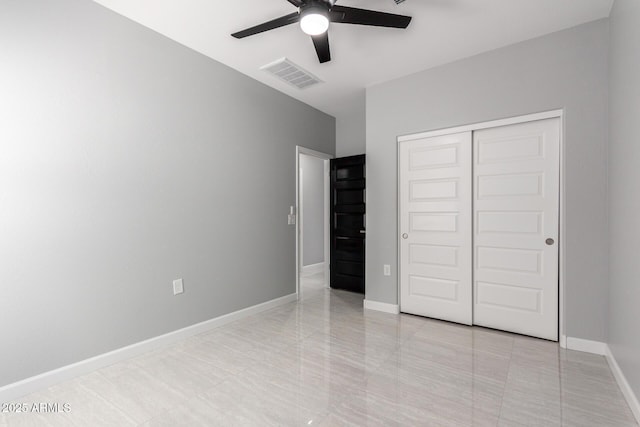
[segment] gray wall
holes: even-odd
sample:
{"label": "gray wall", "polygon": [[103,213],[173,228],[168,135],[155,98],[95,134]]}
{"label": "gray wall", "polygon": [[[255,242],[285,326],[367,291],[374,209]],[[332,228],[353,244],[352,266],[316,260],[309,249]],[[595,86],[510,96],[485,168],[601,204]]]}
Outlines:
{"label": "gray wall", "polygon": [[[332,154],[335,149],[335,123],[334,119],[134,23],[88,0],[5,0],[0,3],[0,275],[4,289],[0,296],[0,335],[4,346],[0,354],[0,381],[2,385],[252,305],[295,292],[295,233],[287,223],[288,206],[295,204],[296,144]],[[175,298],[171,289],[172,279],[184,277],[185,293]]]}
{"label": "gray wall", "polygon": [[[566,324],[568,336],[605,342],[608,292],[607,285],[607,218],[606,199],[607,80],[608,20],[601,20],[571,29],[503,48],[373,87],[367,90],[366,107],[367,139],[367,268],[366,299],[397,304],[397,164],[396,136],[561,108],[565,109],[566,189]],[[383,276],[383,264],[392,264],[392,277]]]}
{"label": "gray wall", "polygon": [[301,168],[303,171],[303,181],[302,185],[303,201],[302,211],[303,215],[303,246],[303,266],[311,265],[324,262],[324,160],[311,156],[301,155]]}
{"label": "gray wall", "polygon": [[338,116],[336,120],[336,155],[339,157],[345,157],[355,155],[364,154],[366,149],[366,132],[365,93],[363,89],[362,93],[356,96],[346,112]]}
{"label": "gray wall", "polygon": [[640,252],[640,134],[637,128],[640,110],[640,4],[637,0],[616,0],[610,17],[611,35],[610,62],[610,136],[609,159],[609,210],[610,232],[610,295],[609,318],[609,346],[636,395],[640,397],[640,330],[638,326],[638,315],[640,304],[640,263],[638,259]]}

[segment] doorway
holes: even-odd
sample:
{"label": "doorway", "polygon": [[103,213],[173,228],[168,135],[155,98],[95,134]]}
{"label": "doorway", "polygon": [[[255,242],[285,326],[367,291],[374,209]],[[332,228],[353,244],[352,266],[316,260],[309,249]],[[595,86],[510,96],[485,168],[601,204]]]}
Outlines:
{"label": "doorway", "polygon": [[330,197],[329,162],[334,156],[303,147],[296,146],[296,210],[297,214],[296,229],[296,291],[299,299],[305,298],[324,291],[329,285],[329,201]]}

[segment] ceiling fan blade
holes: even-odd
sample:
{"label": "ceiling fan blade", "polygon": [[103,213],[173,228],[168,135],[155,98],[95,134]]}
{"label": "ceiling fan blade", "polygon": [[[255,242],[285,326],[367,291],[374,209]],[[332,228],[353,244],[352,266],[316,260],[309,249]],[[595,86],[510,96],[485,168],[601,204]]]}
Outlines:
{"label": "ceiling fan blade", "polygon": [[330,48],[329,43],[328,32],[315,36],[311,37],[313,41],[317,54],[320,63],[324,63],[331,60]]}
{"label": "ceiling fan blade", "polygon": [[303,5],[303,1],[299,0],[286,0],[290,3],[296,7],[299,7]]}
{"label": "ceiling fan blade", "polygon": [[257,34],[270,30],[274,29],[295,23],[299,21],[299,12],[295,12],[290,14],[258,25],[238,32],[232,34],[232,36],[238,39]]}
{"label": "ceiling fan blade", "polygon": [[370,10],[355,8],[340,6],[334,6],[330,12],[330,21],[337,23],[355,24],[364,25],[385,27],[400,28],[407,28],[412,18],[408,16],[394,14]]}

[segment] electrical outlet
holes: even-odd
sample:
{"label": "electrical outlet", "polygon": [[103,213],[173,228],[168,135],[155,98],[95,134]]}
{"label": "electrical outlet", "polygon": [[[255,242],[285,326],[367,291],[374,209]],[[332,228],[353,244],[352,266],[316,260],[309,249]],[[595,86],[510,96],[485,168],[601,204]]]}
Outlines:
{"label": "electrical outlet", "polygon": [[385,264],[383,269],[385,277],[386,276],[390,276],[391,274],[391,270],[390,266],[391,265]]}
{"label": "electrical outlet", "polygon": [[183,279],[177,279],[173,281],[173,291],[174,295],[177,295],[183,293],[184,291]]}

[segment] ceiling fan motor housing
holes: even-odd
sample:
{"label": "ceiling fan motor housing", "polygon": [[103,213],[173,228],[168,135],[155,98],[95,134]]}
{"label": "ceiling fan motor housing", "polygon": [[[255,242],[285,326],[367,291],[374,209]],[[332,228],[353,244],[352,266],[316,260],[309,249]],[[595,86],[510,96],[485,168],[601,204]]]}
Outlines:
{"label": "ceiling fan motor housing", "polygon": [[328,17],[329,12],[333,4],[329,1],[319,0],[308,0],[299,7],[299,11],[301,18],[307,14],[315,13],[322,14]]}
{"label": "ceiling fan motor housing", "polygon": [[305,8],[317,6],[318,7],[323,8],[326,10],[330,10],[333,5],[337,1],[325,0],[305,0],[307,1],[303,1],[300,7],[301,12]]}

